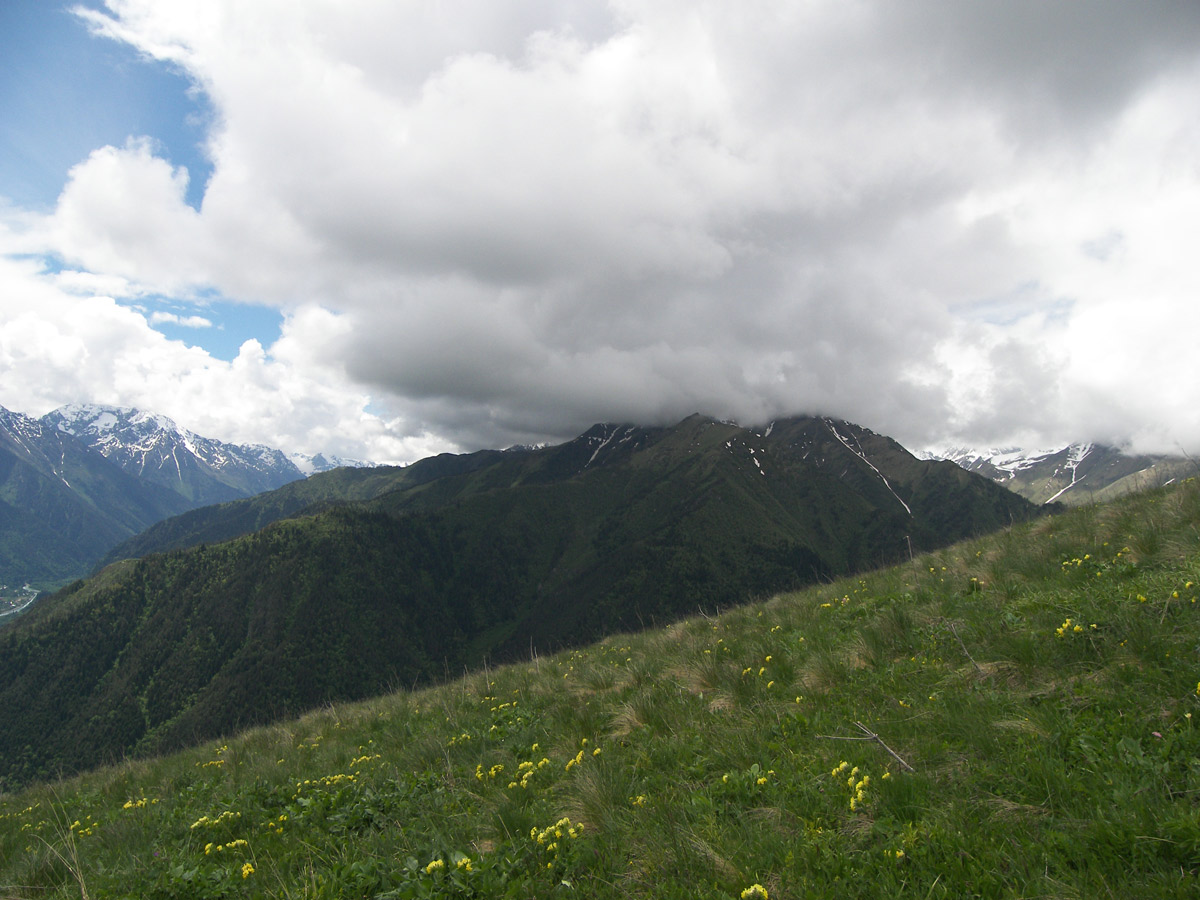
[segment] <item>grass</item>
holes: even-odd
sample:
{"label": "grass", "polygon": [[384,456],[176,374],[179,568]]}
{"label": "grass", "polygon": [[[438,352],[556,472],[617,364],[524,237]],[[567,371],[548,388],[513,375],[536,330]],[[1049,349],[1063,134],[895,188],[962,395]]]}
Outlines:
{"label": "grass", "polygon": [[437,688],[327,709],[168,757],[131,762],[0,798],[0,898],[100,897],[181,898],[649,897],[662,898],[954,897],[1193,897],[1200,888],[1200,487],[1194,481],[1058,516],[950,548],[906,565],[514,666],[478,673]]}

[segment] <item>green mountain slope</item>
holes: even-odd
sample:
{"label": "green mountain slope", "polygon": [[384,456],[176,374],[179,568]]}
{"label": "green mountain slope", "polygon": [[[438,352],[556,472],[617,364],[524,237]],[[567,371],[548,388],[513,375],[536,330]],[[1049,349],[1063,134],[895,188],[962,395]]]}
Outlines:
{"label": "green mountain slope", "polygon": [[[395,686],[445,678],[481,664],[580,643],[620,629],[654,625],[699,610],[712,611],[759,595],[875,566],[1031,515],[1035,509],[1014,495],[953,465],[920,463],[893,442],[865,430],[824,419],[792,419],[763,434],[696,416],[669,430],[600,426],[568,445],[537,453],[500,454],[486,466],[444,460],[444,474],[354,505],[338,505],[226,542],[151,556],[40,602],[0,640],[0,777],[16,781],[96,764],[107,759],[181,746],[237,727],[273,720],[326,701],[367,696]],[[235,509],[264,509],[269,497]]]}
{"label": "green mountain slope", "polygon": [[292,482],[278,489],[251,497],[195,509],[158,523],[113,548],[106,556],[105,563],[183,548],[202,543],[216,543],[256,531],[276,521],[294,516],[312,508],[371,499],[382,494],[419,485],[435,479],[492,463],[503,455],[498,451],[482,451],[464,456],[445,454],[425,459],[406,467],[339,468],[315,474],[306,479]]}
{"label": "green mountain slope", "polygon": [[482,671],[446,685],[337,706],[171,756],[125,763],[68,781],[0,796],[0,894],[16,898],[117,897],[460,897],[723,898],[1194,897],[1200,884],[1200,661],[1200,482],[1190,482],[1020,525],[882,570],[585,647]]}

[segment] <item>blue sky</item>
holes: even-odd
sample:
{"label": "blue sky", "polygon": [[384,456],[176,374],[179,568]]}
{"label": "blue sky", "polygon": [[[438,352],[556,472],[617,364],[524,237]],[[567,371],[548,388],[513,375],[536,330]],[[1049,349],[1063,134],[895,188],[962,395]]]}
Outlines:
{"label": "blue sky", "polygon": [[[93,35],[73,9],[82,6],[100,10],[100,4],[53,0],[5,0],[0,10],[0,118],[0,195],[21,208],[50,211],[64,186],[68,171],[100,146],[123,146],[130,137],[152,137],[156,154],[190,173],[186,202],[198,210],[212,168],[203,149],[213,111],[205,97],[178,67],[150,58],[126,44]],[[281,316],[277,309],[225,300],[218,292],[210,291],[201,304],[160,297],[161,312],[177,314],[182,321],[196,316],[212,323],[207,327],[190,327],[163,321],[152,324],[168,338],[200,346],[220,360],[233,360],[244,340],[254,338],[267,347],[279,337]]]}
{"label": "blue sky", "polygon": [[85,159],[93,149],[107,144],[122,145],[131,136],[150,135],[159,143],[161,153],[177,165],[185,165],[193,177],[187,200],[197,207],[211,168],[203,154],[204,123],[211,114],[203,94],[191,91],[187,76],[165,64],[149,60],[129,46],[90,35],[84,21],[69,11],[81,3],[52,0],[8,0],[0,6],[0,55],[6,61],[0,69],[0,186],[9,200],[26,207],[50,208],[63,187],[67,169]]}
{"label": "blue sky", "polygon": [[895,437],[907,446],[1046,446],[1092,440],[1152,451],[1200,451],[1200,405],[1179,361],[1192,358],[1200,321],[1200,273],[1192,263],[1200,202],[1200,4],[1178,0],[796,0],[787,3],[597,0],[337,0],[86,0],[86,5],[8,0],[0,10],[0,406],[34,414],[68,402],[113,403],[163,413],[202,435],[385,461],[408,461],[431,453],[570,439],[597,421],[669,424],[696,411],[753,425],[804,412],[841,417]]}

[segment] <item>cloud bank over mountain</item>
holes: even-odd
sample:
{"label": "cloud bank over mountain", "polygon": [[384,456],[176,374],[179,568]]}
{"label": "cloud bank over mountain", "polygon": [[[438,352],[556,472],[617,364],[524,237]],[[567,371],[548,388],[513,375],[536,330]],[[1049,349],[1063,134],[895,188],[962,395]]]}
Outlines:
{"label": "cloud bank over mountain", "polygon": [[[190,428],[222,438],[379,459],[569,437],[598,420],[667,423],[697,410],[750,423],[798,412],[835,414],[896,436],[910,445],[1097,440],[1153,450],[1200,449],[1200,423],[1188,368],[1200,322],[1200,277],[1189,252],[1200,222],[1200,7],[1185,2],[794,2],[530,2],[513,9],[486,2],[434,3],[110,0],[102,10],[77,10],[95,32],[185,73],[213,110],[205,150],[213,168],[198,209],[187,202],[190,173],[161,155],[151,135],[96,149],[70,171],[54,209],[40,212],[5,209],[0,282],[2,405],[34,413],[79,398],[162,410]],[[279,308],[284,318],[278,341],[248,342],[231,362],[161,336],[151,319],[202,326],[211,299]]]}

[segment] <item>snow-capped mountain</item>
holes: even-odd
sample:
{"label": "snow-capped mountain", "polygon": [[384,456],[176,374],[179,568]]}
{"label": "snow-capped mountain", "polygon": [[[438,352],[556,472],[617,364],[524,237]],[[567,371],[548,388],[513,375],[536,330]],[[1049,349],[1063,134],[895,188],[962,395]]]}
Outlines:
{"label": "snow-capped mountain", "polygon": [[298,453],[288,453],[287,457],[303,475],[308,476],[338,468],[346,467],[353,468],[369,468],[376,467],[378,463],[341,457],[333,454],[320,453],[313,455]]}
{"label": "snow-capped mountain", "polygon": [[75,438],[42,421],[0,407],[0,605],[28,582],[41,589],[84,574],[108,548],[162,519],[185,511],[191,505],[177,493],[130,475]]}
{"label": "snow-capped mountain", "polygon": [[1161,455],[1132,455],[1110,446],[1093,443],[1074,443],[1050,449],[1028,450],[1017,448],[977,448],[957,447],[921,454],[926,459],[949,459],[965,469],[985,476],[1036,503],[1062,502],[1071,505],[1095,502],[1116,495],[1168,483],[1178,478],[1197,474],[1195,464],[1186,458]]}
{"label": "snow-capped mountain", "polygon": [[305,473],[280,451],[261,445],[232,444],[202,437],[182,428],[169,418],[134,409],[91,404],[64,406],[44,416],[40,423],[75,437],[132,475],[175,491],[196,506],[222,502],[271,490],[304,477]]}

